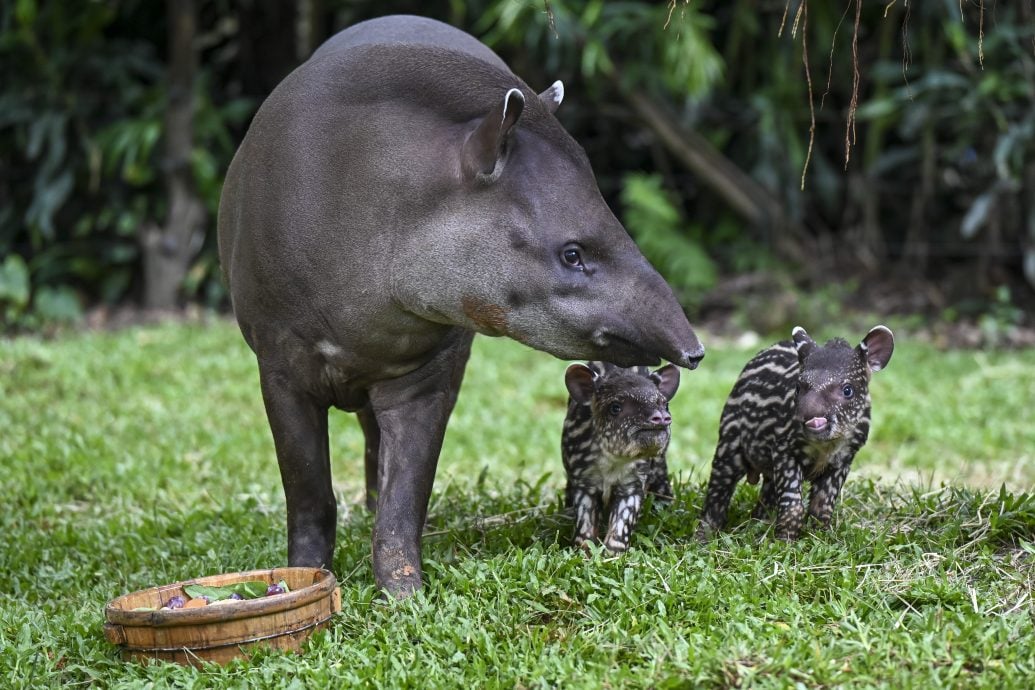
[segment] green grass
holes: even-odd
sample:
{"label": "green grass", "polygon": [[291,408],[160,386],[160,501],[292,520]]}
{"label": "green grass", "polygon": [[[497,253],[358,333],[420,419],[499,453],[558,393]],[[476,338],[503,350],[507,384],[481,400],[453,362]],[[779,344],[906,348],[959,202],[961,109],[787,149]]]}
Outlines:
{"label": "green grass", "polygon": [[71,684],[123,687],[588,687],[1029,687],[1035,668],[1035,633],[1032,610],[1035,459],[1035,353],[941,352],[901,337],[893,361],[873,382],[874,430],[848,481],[832,531],[806,534],[797,544],[775,543],[765,523],[746,520],[756,488],[741,486],[733,502],[730,532],[704,548],[691,541],[722,404],[741,366],[754,351],[707,339],[709,353],[701,369],[685,375],[671,408],[676,424],[669,463],[677,477],[677,501],[667,510],[650,509],[625,556],[581,555],[567,546],[572,526],[560,511],[559,431],[564,412],[563,363],[506,341],[479,338],[445,444],[425,540],[426,590],[408,601],[384,603],[373,588],[369,556],[370,517],[361,507],[362,437],[354,420],[334,412],[331,445],[341,515],[335,568],[342,581],[343,613],[298,656],[263,652],[251,661],[201,669],[122,663],[101,633],[104,602],[123,593],[189,577],[284,564],[286,551],[283,498],[259,393],[255,361],[232,324],[217,322],[207,327],[174,325],[68,336],[55,341],[0,340],[0,583],[0,677],[13,687],[58,687]]}

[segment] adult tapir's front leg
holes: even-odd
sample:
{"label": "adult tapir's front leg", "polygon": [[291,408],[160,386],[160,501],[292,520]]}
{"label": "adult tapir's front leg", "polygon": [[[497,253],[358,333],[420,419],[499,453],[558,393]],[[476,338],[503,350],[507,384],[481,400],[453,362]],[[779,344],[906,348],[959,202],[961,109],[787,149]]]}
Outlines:
{"label": "adult tapir's front leg", "polygon": [[419,369],[401,377],[373,385],[370,390],[370,402],[380,430],[380,444],[377,503],[372,547],[373,565],[376,584],[397,597],[406,597],[422,585],[421,538],[439,455],[448,420],[456,401],[474,333],[459,330],[452,343]]}
{"label": "adult tapir's front leg", "polygon": [[333,493],[329,459],[327,421],[328,407],[320,405],[310,396],[292,385],[293,380],[260,363],[260,380],[263,397],[273,437],[286,499],[288,531],[288,565],[332,568],[336,523],[336,505]]}

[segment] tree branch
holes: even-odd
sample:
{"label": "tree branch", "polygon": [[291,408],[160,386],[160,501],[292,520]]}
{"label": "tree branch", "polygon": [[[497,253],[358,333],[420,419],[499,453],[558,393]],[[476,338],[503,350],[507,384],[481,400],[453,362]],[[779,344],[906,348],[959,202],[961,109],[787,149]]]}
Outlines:
{"label": "tree branch", "polygon": [[751,177],[711,145],[703,136],[683,126],[665,107],[641,91],[623,87],[615,77],[619,92],[638,116],[672,155],[699,178],[701,182],[714,192],[738,215],[747,221],[767,239],[782,258],[804,264],[806,253],[803,247],[805,234],[802,227],[788,218],[780,202]]}

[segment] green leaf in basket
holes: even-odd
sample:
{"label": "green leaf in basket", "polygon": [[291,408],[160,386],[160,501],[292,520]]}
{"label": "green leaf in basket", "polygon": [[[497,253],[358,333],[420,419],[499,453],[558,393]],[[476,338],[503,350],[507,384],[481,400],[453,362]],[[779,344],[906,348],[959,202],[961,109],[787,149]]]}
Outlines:
{"label": "green leaf in basket", "polygon": [[231,590],[239,594],[246,599],[250,599],[262,597],[266,594],[267,584],[263,581],[246,581],[237,583],[228,586]]}
{"label": "green leaf in basket", "polygon": [[196,599],[200,597],[204,597],[210,601],[216,601],[228,598],[234,592],[227,587],[223,587],[200,585],[184,585],[184,592],[192,599]]}
{"label": "green leaf in basket", "polygon": [[265,595],[267,584],[261,581],[245,581],[223,586],[210,586],[194,584],[184,586],[184,592],[191,598],[205,597],[211,602],[227,599],[235,593],[246,599],[254,599]]}
{"label": "green leaf in basket", "polygon": [[284,579],[281,579],[278,583],[284,593],[287,593],[291,591],[287,583]]}

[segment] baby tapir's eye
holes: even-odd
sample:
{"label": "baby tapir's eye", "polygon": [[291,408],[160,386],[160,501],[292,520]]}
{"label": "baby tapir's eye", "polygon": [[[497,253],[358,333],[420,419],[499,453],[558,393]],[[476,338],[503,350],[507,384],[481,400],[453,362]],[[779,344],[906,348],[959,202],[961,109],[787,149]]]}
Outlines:
{"label": "baby tapir's eye", "polygon": [[616,401],[609,404],[609,411],[612,415],[616,416],[620,414],[622,410],[622,403]]}
{"label": "baby tapir's eye", "polygon": [[562,250],[561,257],[564,264],[568,267],[579,271],[584,270],[585,267],[580,249],[576,246],[572,245],[568,245]]}
{"label": "baby tapir's eye", "polygon": [[844,398],[848,399],[853,397],[854,393],[854,387],[850,384],[845,384],[842,389],[842,393]]}

